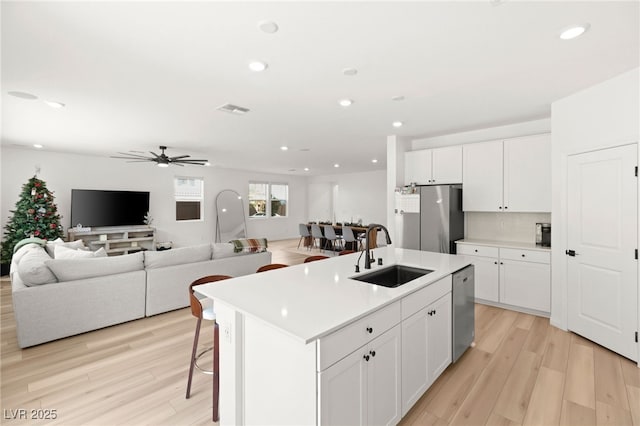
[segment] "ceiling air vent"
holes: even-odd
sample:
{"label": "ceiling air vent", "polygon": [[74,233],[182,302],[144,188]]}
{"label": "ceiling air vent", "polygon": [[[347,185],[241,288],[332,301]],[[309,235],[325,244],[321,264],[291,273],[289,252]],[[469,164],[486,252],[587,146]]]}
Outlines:
{"label": "ceiling air vent", "polygon": [[225,104],[221,106],[216,109],[218,110],[230,113],[242,115],[250,111],[248,108],[246,108],[231,104]]}

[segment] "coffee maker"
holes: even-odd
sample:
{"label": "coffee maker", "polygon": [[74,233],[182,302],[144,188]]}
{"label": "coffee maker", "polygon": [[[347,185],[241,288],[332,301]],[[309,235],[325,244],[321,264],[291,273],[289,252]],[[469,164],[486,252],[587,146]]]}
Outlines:
{"label": "coffee maker", "polygon": [[536,223],[536,245],[544,247],[551,247],[551,224],[547,223]]}

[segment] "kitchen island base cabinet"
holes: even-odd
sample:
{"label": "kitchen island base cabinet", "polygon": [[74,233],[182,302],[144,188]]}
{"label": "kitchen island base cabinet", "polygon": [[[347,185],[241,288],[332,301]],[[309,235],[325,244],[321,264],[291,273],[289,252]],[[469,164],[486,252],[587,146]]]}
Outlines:
{"label": "kitchen island base cabinet", "polygon": [[452,361],[452,329],[451,292],[435,302],[424,308],[402,322],[402,414],[405,415],[447,367]]}
{"label": "kitchen island base cabinet", "polygon": [[401,369],[400,358],[400,326],[397,325],[319,374],[319,398],[320,414],[319,423],[323,425],[395,425],[401,420],[400,399],[400,373]]}

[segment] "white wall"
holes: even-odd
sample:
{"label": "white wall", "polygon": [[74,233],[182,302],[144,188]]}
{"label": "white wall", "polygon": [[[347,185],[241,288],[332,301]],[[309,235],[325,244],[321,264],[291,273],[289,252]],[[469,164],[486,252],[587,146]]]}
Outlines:
{"label": "white wall", "polygon": [[640,138],[640,70],[635,69],[563,99],[557,101],[552,104],[552,185],[554,189],[552,196],[552,296],[551,323],[563,329],[567,329],[567,260],[564,252],[567,248],[567,156],[583,152],[637,142]]}
{"label": "white wall", "polygon": [[386,226],[387,221],[386,210],[386,170],[368,172],[315,176],[308,178],[309,194],[309,207],[308,220],[333,220],[334,218],[330,216],[325,205],[331,205],[336,221],[341,222],[362,219],[364,224],[373,223],[379,223]]}
{"label": "white wall", "polygon": [[[71,189],[100,189],[150,191],[150,212],[154,220],[152,225],[157,228],[157,241],[173,241],[175,247],[213,241],[215,237],[215,197],[222,189],[234,189],[243,196],[248,210],[248,181],[269,181],[289,184],[289,216],[284,218],[261,218],[248,220],[248,237],[265,237],[271,240],[298,237],[298,223],[307,220],[307,177],[301,177],[195,166],[160,168],[145,163],[128,163],[123,160],[102,157],[50,152],[25,148],[2,146],[0,159],[1,163],[1,196],[0,223],[3,229],[10,216],[9,210],[14,209],[22,187],[35,173],[36,166],[40,167],[39,177],[47,183],[48,189],[55,192],[57,206],[62,217],[62,224],[66,230],[70,223],[70,205]],[[196,222],[175,222],[175,204],[173,196],[173,178],[178,175],[204,178],[205,192],[204,220]]]}

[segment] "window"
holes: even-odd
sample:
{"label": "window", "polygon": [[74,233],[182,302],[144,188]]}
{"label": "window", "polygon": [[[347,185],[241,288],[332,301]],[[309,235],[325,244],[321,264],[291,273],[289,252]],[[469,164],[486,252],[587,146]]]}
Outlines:
{"label": "window", "polygon": [[175,177],[174,184],[174,189],[176,204],[176,221],[202,220],[203,214],[203,204],[204,199],[203,178],[185,177]]}
{"label": "window", "polygon": [[287,204],[288,202],[288,184],[258,182],[249,182],[249,217],[282,217],[287,216],[288,212]]}

